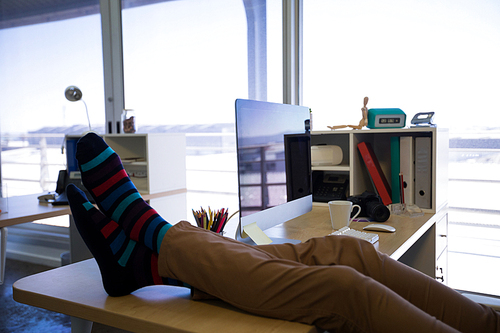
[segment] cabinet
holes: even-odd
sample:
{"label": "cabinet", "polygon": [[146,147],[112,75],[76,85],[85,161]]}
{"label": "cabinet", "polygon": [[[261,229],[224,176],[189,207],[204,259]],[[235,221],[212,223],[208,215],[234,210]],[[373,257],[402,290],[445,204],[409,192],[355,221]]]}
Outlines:
{"label": "cabinet", "polygon": [[[106,142],[120,157],[127,173],[138,190],[147,200],[152,207],[168,222],[174,223],[187,218],[186,188],[186,143],[184,134],[150,133],[146,134],[114,134],[104,135],[103,138]],[[72,219],[70,219],[70,236],[71,262],[81,261],[92,257],[81,237]],[[78,163],[75,155],[77,142],[82,135],[67,135],[65,139],[67,165],[67,169],[74,182],[80,178]],[[81,189],[83,185],[79,179]]]}
{"label": "cabinet", "polygon": [[[184,134],[157,133],[148,133],[146,134],[114,134],[104,135],[103,138],[106,142],[120,157],[127,173],[140,193],[148,198],[150,204],[168,221],[174,223],[187,218],[186,188],[186,142]],[[83,187],[76,157],[76,149],[77,143],[81,136],[73,135],[68,135],[65,139],[67,163],[67,169],[73,182],[81,182],[76,186]]]}
{"label": "cabinet", "polygon": [[443,214],[436,224],[436,271],[435,278],[442,283],[447,284],[448,280],[448,273],[447,269],[448,257],[447,247],[448,231],[448,214]]}
{"label": "cabinet", "polygon": [[435,213],[447,204],[447,196],[448,136],[448,131],[444,129],[426,127],[426,128],[391,129],[349,130],[343,130],[319,132],[312,132],[311,139],[311,145],[335,145],[340,147],[343,153],[343,159],[339,165],[331,166],[312,166],[312,172],[322,171],[347,177],[349,181],[348,191],[347,195],[358,195],[366,191],[376,191],[361,155],[356,146],[361,142],[366,142],[370,143],[390,186],[392,187],[391,178],[391,137],[410,137],[414,139],[421,137],[428,137],[431,141],[431,170],[430,174],[431,180],[430,206],[421,210],[428,213]]}
{"label": "cabinet", "polygon": [[106,142],[120,157],[125,169],[140,193],[148,196],[150,205],[163,217],[169,222],[174,223],[187,218],[186,190],[186,148],[185,135],[181,134],[157,133],[149,133],[145,134],[111,134],[102,136]]}
{"label": "cabinet", "polygon": [[[322,131],[311,132],[311,145],[335,145],[341,148],[343,157],[340,165],[326,166],[312,166],[313,173],[320,172],[341,176],[348,179],[348,185],[347,195],[358,195],[366,191],[376,191],[362,157],[358,150],[357,145],[361,142],[367,142],[371,145],[385,176],[391,187],[391,138],[410,137],[413,145],[420,138],[430,138],[430,202],[428,208],[420,207],[424,213],[434,214],[437,222],[428,232],[431,237],[425,238],[432,243],[430,247],[435,249],[434,270],[431,266],[425,271],[443,283],[447,283],[447,240],[448,216],[446,211],[448,180],[448,156],[449,138],[447,129],[425,127],[424,128],[386,129],[354,130]],[[412,254],[408,253],[401,261],[413,261]],[[314,205],[328,205],[325,203],[319,203],[315,202]],[[413,174],[410,181],[415,183],[415,178]],[[419,157],[413,153],[413,160]],[[414,152],[417,150],[412,146]]]}

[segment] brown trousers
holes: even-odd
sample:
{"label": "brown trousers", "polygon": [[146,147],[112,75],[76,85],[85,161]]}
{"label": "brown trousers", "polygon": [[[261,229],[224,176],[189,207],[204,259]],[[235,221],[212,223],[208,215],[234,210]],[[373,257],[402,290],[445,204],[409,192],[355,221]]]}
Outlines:
{"label": "brown trousers", "polygon": [[315,325],[321,329],[360,332],[500,332],[500,316],[494,310],[470,301],[453,290],[425,275],[380,253],[368,242],[345,236],[330,236],[312,239],[297,245],[288,244],[252,246],[194,227],[187,222],[179,222],[168,231],[162,243],[159,258],[159,271],[162,276],[178,279],[206,293],[251,313],[264,316]]}

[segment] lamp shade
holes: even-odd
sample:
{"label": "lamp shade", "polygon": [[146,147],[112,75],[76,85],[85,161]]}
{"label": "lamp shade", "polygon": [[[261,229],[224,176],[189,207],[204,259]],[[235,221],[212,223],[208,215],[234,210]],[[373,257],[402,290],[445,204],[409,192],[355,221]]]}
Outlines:
{"label": "lamp shade", "polygon": [[82,96],[83,95],[81,90],[78,87],[74,86],[70,86],[65,89],[65,97],[70,101],[76,101],[81,100]]}

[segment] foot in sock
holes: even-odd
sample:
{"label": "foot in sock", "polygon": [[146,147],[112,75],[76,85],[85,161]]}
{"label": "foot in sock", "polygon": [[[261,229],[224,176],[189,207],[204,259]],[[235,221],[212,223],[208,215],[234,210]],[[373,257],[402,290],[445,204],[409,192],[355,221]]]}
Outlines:
{"label": "foot in sock", "polygon": [[157,254],[142,244],[131,240],[117,223],[104,215],[89,202],[82,191],[71,183],[66,189],[70,206],[75,223],[80,234],[99,265],[104,287],[109,296],[121,296],[126,295],[142,287],[157,284],[164,284],[180,286],[188,286],[177,280],[164,278],[158,276]]}
{"label": "foot in sock", "polygon": [[125,171],[118,155],[106,144],[102,138],[93,133],[89,133],[80,139],[77,145],[76,157],[79,163],[83,184],[93,197],[101,211],[108,217],[115,221],[124,229],[126,234],[133,240],[142,243],[157,253],[159,252],[161,242],[165,234],[172,225],[167,222],[152,208],[144,201]]}

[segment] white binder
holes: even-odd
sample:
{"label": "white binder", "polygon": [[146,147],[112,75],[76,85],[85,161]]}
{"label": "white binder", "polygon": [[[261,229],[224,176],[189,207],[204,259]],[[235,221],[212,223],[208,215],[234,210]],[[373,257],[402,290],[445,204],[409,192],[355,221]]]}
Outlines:
{"label": "white binder", "polygon": [[414,145],[412,136],[401,136],[400,139],[400,172],[402,173],[404,182],[404,195],[405,203],[410,205],[414,203]]}
{"label": "white binder", "polygon": [[415,137],[415,203],[418,207],[426,209],[431,209],[431,192],[432,163],[431,159],[432,153],[431,137]]}

